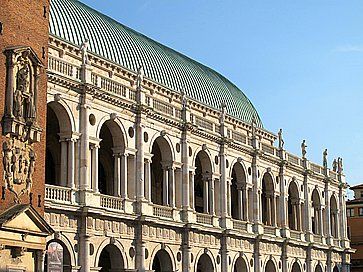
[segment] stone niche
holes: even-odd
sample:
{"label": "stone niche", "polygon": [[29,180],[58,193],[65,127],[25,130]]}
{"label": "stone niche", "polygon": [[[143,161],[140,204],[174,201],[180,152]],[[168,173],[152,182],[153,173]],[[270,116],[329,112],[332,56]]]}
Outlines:
{"label": "stone niche", "polygon": [[31,143],[40,141],[41,128],[37,126],[36,122],[37,116],[37,101],[38,85],[40,70],[43,65],[35,53],[30,47],[19,46],[4,49],[4,53],[6,56],[6,89],[5,112],[2,120],[3,134],[11,138],[16,138],[23,141]]}
{"label": "stone niche", "polygon": [[5,48],[4,53],[6,56],[6,84],[5,107],[4,114],[2,118],[2,130],[5,137],[2,147],[2,156],[5,184],[5,188],[9,190],[15,197],[15,202],[20,202],[21,196],[29,194],[33,183],[32,178],[35,167],[36,155],[32,144],[40,141],[41,129],[37,124],[37,99],[39,75],[42,67],[42,63],[34,52],[30,47],[21,46]]}

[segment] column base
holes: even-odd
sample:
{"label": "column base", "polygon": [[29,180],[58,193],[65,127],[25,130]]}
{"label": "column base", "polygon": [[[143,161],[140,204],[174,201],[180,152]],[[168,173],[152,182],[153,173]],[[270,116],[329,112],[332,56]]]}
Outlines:
{"label": "column base", "polygon": [[184,207],[182,213],[182,221],[188,223],[196,223],[196,216],[194,212],[191,208],[187,207]]}
{"label": "column base", "polygon": [[290,238],[290,229],[285,227],[286,228],[282,228],[281,231],[281,236],[284,238]]}
{"label": "column base", "polygon": [[264,232],[263,224],[259,222],[255,222],[252,227],[253,232],[256,234],[263,234]]}

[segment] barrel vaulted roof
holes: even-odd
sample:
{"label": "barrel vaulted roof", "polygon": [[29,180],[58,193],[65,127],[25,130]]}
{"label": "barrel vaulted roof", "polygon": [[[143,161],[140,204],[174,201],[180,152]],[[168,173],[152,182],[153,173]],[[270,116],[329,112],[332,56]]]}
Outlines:
{"label": "barrel vaulted roof", "polygon": [[142,65],[146,77],[175,91],[183,90],[190,98],[214,108],[219,109],[223,101],[227,106],[227,113],[243,121],[250,123],[255,115],[257,124],[262,128],[262,123],[255,108],[243,92],[230,81],[216,71],[168,47],[163,45],[95,10],[76,0],[52,0],[50,16],[50,34],[76,45],[81,45],[84,40],[89,39],[89,48],[91,52],[133,71],[137,71],[138,67]]}

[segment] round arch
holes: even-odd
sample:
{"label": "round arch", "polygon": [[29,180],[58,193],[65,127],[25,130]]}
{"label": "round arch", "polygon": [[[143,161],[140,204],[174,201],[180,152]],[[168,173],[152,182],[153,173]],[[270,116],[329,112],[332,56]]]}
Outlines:
{"label": "round arch", "polygon": [[106,124],[110,130],[110,131],[113,136],[113,142],[115,145],[115,147],[121,147],[123,151],[128,147],[127,134],[126,130],[121,122],[118,118],[114,118],[114,119],[110,118],[110,115],[105,115],[99,120],[96,131],[96,137],[100,139],[100,135],[102,127],[102,126]]}
{"label": "round arch", "polygon": [[55,235],[48,236],[46,241],[48,245],[51,241],[58,241],[66,248],[70,255],[70,262],[72,266],[76,266],[76,252],[74,251],[72,243],[71,243],[67,237],[60,233],[57,233],[57,237],[55,237]]}
{"label": "round arch", "polygon": [[321,203],[320,196],[319,192],[317,188],[314,188],[314,189],[311,195],[312,205],[312,218],[311,216],[312,224],[312,230],[314,234],[321,234],[322,230],[322,226],[321,224],[322,220],[321,215],[320,209],[321,211]]}
{"label": "round arch", "polygon": [[[248,180],[248,175],[245,173],[249,173],[248,172],[247,168],[244,162],[241,158],[235,158],[231,163],[232,166],[236,166],[234,165],[238,164],[242,167],[244,172],[246,175],[246,183]],[[229,177],[232,177],[233,167],[230,167],[229,170],[229,174],[228,172]]]}
{"label": "round arch", "polygon": [[331,230],[331,235],[334,237],[338,237],[338,204],[337,200],[334,194],[332,194],[330,198],[330,220],[331,224],[330,225]]}
{"label": "round arch", "polygon": [[71,258],[70,253],[67,248],[62,241],[55,239],[53,239],[47,243],[47,247],[46,248],[47,252],[45,258],[44,266],[44,271],[52,271],[56,268],[60,269],[65,272],[71,272],[72,270]]}
{"label": "round arch", "polygon": [[323,269],[320,263],[317,263],[315,267],[315,268],[314,272],[323,272]]}
{"label": "round arch", "polygon": [[[166,261],[167,263],[166,265],[161,267],[162,271],[176,271],[176,260],[173,252],[170,247],[166,245],[165,247],[160,244],[158,244],[153,250],[150,257],[149,270],[153,270],[153,266],[155,258],[160,257],[159,260],[162,261]],[[170,268],[170,270],[165,270],[166,268]],[[159,255],[158,257],[158,253],[162,253]]]}
{"label": "round arch", "polygon": [[301,266],[300,265],[298,261],[296,259],[295,261],[292,265],[291,272],[302,272]]}
{"label": "round arch", "polygon": [[247,211],[247,207],[245,201],[247,197],[244,188],[247,182],[246,173],[241,163],[237,162],[233,164],[232,171],[230,188],[231,196],[230,194],[231,215],[233,219],[248,220],[246,215]]}
{"label": "round arch", "polygon": [[333,269],[333,272],[340,272],[340,271],[337,265],[335,265]]}
{"label": "round arch", "polygon": [[168,160],[173,161],[175,161],[175,151],[174,146],[172,141],[168,135],[161,135],[159,131],[152,136],[150,140],[149,151],[150,155],[152,153],[153,145],[156,143],[154,142],[158,142],[158,144],[162,145],[162,149],[166,148],[164,149],[169,153],[168,156],[169,156]]}
{"label": "round arch", "polygon": [[63,133],[69,132],[76,131],[75,120],[73,114],[68,105],[61,100],[57,101],[52,101],[47,103],[47,107],[50,107],[54,112],[58,119],[58,120],[62,120],[62,122],[60,122],[60,132]]}
{"label": "round arch", "polygon": [[216,266],[215,261],[213,256],[209,250],[201,250],[196,257],[195,266],[194,271],[199,272],[211,272],[216,271]]}
{"label": "round arch", "polygon": [[289,228],[293,230],[299,230],[301,225],[300,218],[299,214],[301,214],[301,209],[299,201],[299,190],[297,185],[294,179],[292,179],[289,184],[288,189],[288,203],[287,207],[288,223]]}
{"label": "round arch", "polygon": [[214,173],[215,171],[215,166],[213,162],[212,164],[212,155],[207,147],[204,151],[202,147],[198,147],[194,152],[193,158],[192,163],[193,161],[193,167],[196,167],[196,160],[198,156],[198,155],[203,154],[203,156],[208,162],[209,166],[208,166],[210,173]]}
{"label": "round arch", "polygon": [[246,256],[240,256],[239,254],[235,257],[237,257],[234,261],[233,268],[233,272],[247,272],[249,271],[248,267],[248,262],[245,257]]}
{"label": "round arch", "polygon": [[208,200],[210,182],[214,182],[212,179],[213,170],[212,167],[212,163],[210,157],[206,151],[200,150],[196,155],[194,163],[195,167],[194,184],[194,207],[197,212],[204,213],[209,213],[211,204]]}
{"label": "round arch", "polygon": [[269,259],[266,263],[264,272],[277,272],[276,265],[273,259]]}
{"label": "round arch", "polygon": [[275,222],[276,216],[276,203],[274,200],[274,196],[275,188],[274,181],[272,176],[270,172],[265,172],[263,176],[262,177],[261,185],[262,189],[261,198],[262,210],[261,208],[262,218],[262,223],[266,225],[273,225]]}
{"label": "round arch", "polygon": [[121,259],[124,268],[125,268],[129,267],[129,263],[130,263],[127,257],[127,254],[125,254],[124,248],[120,241],[116,239],[115,240],[111,242],[109,238],[105,238],[101,244],[99,245],[95,255],[94,262],[94,267],[98,267],[102,252],[107,248],[105,247],[112,246],[113,248],[111,253],[119,257],[118,261],[120,261]]}

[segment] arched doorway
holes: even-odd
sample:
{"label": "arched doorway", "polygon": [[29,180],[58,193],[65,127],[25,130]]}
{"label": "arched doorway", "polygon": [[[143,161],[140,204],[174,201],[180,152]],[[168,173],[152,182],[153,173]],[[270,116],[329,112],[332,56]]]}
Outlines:
{"label": "arched doorway", "polygon": [[210,213],[211,203],[210,198],[213,197],[210,193],[210,187],[214,181],[212,179],[212,169],[211,162],[208,155],[205,151],[199,151],[196,157],[195,162],[194,190],[195,210],[201,213]]}
{"label": "arched doorway", "polygon": [[214,270],[212,261],[209,256],[205,253],[200,256],[200,257],[197,264],[197,272],[213,272]]}
{"label": "arched doorway", "polygon": [[336,198],[332,195],[330,199],[330,215],[331,231],[331,235],[336,238],[338,237],[338,210]]}
{"label": "arched doorway", "polygon": [[265,272],[276,272],[276,268],[274,262],[271,260],[269,260],[266,265],[265,270]]}
{"label": "arched doorway", "polygon": [[274,187],[272,177],[267,173],[265,173],[263,177],[262,184],[262,192],[261,197],[262,211],[261,209],[262,217],[262,222],[263,224],[271,226],[275,224],[276,210],[275,208],[276,206],[275,198],[274,193]]}
{"label": "arched doorway", "polygon": [[339,272],[339,269],[336,264],[333,270],[333,272]]}
{"label": "arched doorway", "polygon": [[289,185],[288,194],[288,224],[290,229],[295,230],[300,230],[301,222],[300,223],[301,217],[301,209],[299,201],[299,195],[298,188],[295,182],[291,181]]}
{"label": "arched doorway", "polygon": [[152,266],[152,270],[153,270],[156,272],[168,272],[173,271],[173,268],[171,259],[169,255],[166,251],[167,250],[159,250],[155,256],[153,260]]}
{"label": "arched doorway", "polygon": [[172,166],[172,155],[170,147],[168,143],[164,138],[160,136],[154,142],[152,148],[151,176],[151,199],[152,203],[160,205],[173,206],[175,197],[172,192],[176,190],[175,189],[174,170]]}
{"label": "arched doorway", "polygon": [[246,177],[244,169],[240,163],[235,163],[232,169],[231,193],[231,199],[230,197],[231,205],[231,215],[233,219],[247,220],[247,204],[246,181]]}
{"label": "arched doorway", "polygon": [[[121,156],[124,152],[125,149],[121,130],[115,121],[111,120],[107,120],[101,127],[99,135],[100,140],[98,155],[93,151],[98,147],[94,146],[92,149],[92,160],[97,159],[94,157],[98,156],[97,183],[98,189],[101,194],[120,196],[121,182]],[[97,180],[92,180],[94,188]],[[97,177],[92,177],[94,179]]]}
{"label": "arched doorway", "polygon": [[235,263],[233,272],[248,272],[248,268],[246,267],[248,267],[245,261],[242,257],[239,257],[236,261],[236,263]]}
{"label": "arched doorway", "polygon": [[47,249],[45,257],[45,261],[44,263],[45,267],[44,271],[47,272],[57,271],[70,272],[71,270],[71,260],[69,251],[67,249],[63,243],[63,242],[56,240],[51,240],[47,245]]}
{"label": "arched doorway", "polygon": [[114,245],[110,244],[103,248],[103,249],[100,255],[98,263],[98,268],[99,266],[101,272],[102,272],[123,271],[124,267],[124,263],[123,258],[120,252],[120,250]]}
{"label": "arched doorway", "polygon": [[321,220],[322,214],[320,198],[317,189],[314,189],[313,193],[312,194],[312,232],[315,234],[322,234],[322,229]]}
{"label": "arched doorway", "polygon": [[315,268],[315,272],[323,272],[323,270],[320,264],[317,264]]}
{"label": "arched doorway", "polygon": [[292,267],[292,268],[291,272],[301,272],[301,269],[298,263],[298,262],[295,261]]}
{"label": "arched doorway", "polygon": [[64,107],[59,102],[51,102],[47,104],[46,139],[46,162],[45,168],[46,184],[62,186],[74,186],[74,184],[68,184],[73,182],[74,176],[72,177],[73,172],[68,168],[73,167],[74,157],[71,157],[71,152],[69,152],[72,147],[74,151],[74,142],[70,141],[72,134],[72,127],[69,115]]}

